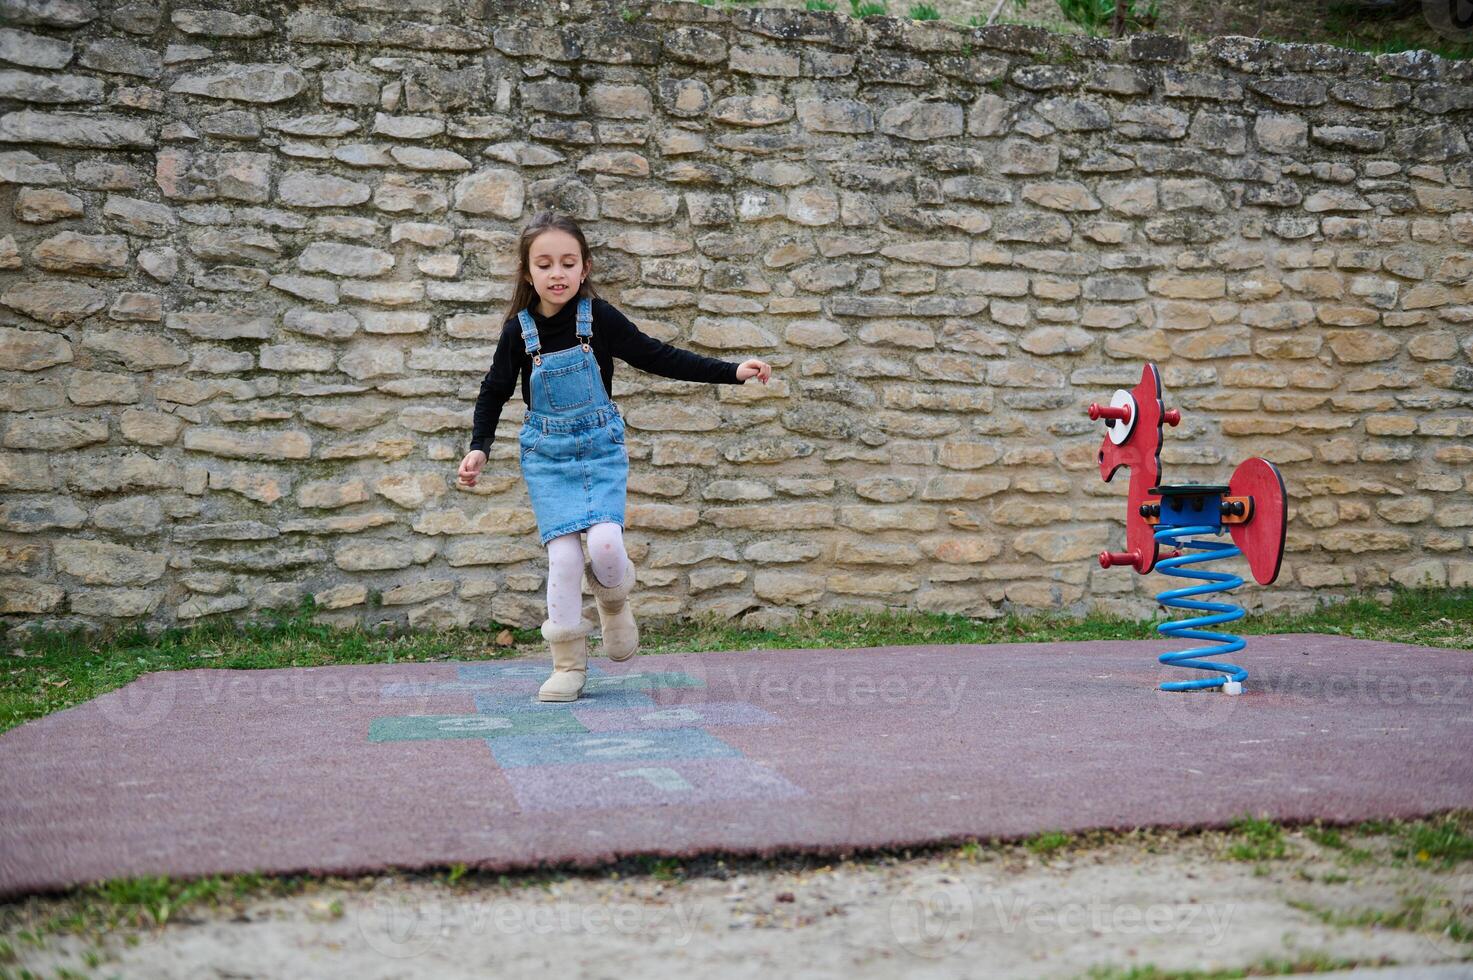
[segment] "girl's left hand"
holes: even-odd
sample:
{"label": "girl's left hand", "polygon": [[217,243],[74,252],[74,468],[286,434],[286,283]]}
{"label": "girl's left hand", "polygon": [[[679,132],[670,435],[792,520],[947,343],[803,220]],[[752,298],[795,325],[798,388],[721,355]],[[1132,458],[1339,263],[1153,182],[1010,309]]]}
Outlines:
{"label": "girl's left hand", "polygon": [[767,384],[771,375],[771,366],[759,359],[751,359],[741,363],[738,367],[736,377],[743,382],[755,376],[762,384]]}

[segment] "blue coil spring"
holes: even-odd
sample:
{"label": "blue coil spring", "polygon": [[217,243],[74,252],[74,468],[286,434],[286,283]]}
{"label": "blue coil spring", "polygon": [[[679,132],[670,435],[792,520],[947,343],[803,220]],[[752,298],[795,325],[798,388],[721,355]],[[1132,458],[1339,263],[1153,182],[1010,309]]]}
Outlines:
{"label": "blue coil spring", "polygon": [[1208,641],[1215,645],[1162,654],[1158,659],[1164,665],[1211,671],[1214,677],[1161,683],[1162,691],[1186,691],[1220,687],[1228,677],[1242,683],[1248,676],[1246,669],[1229,663],[1198,659],[1234,653],[1243,649],[1246,643],[1241,637],[1208,631],[1203,629],[1243,618],[1245,612],[1241,607],[1228,603],[1199,601],[1195,597],[1231,590],[1245,584],[1237,575],[1185,567],[1240,556],[1240,549],[1229,543],[1201,539],[1187,540],[1193,535],[1222,533],[1220,527],[1210,525],[1161,527],[1154,534],[1156,542],[1184,551],[1195,549],[1199,554],[1186,553],[1158,561],[1155,567],[1165,575],[1202,580],[1204,584],[1162,592],[1155,597],[1163,606],[1212,614],[1158,625],[1160,634],[1174,638]]}

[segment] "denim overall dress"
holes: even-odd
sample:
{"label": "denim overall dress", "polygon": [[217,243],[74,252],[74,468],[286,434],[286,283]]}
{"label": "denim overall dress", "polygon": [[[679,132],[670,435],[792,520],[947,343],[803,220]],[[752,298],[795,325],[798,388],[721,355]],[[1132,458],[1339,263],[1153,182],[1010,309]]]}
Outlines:
{"label": "denim overall dress", "polygon": [[520,434],[520,463],[535,515],[541,543],[606,521],[624,526],[628,469],[624,422],[607,395],[591,345],[592,319],[591,300],[585,297],[578,300],[575,325],[580,346],[544,355],[534,320],[526,309],[518,313],[525,348],[533,363],[529,379],[530,407]]}

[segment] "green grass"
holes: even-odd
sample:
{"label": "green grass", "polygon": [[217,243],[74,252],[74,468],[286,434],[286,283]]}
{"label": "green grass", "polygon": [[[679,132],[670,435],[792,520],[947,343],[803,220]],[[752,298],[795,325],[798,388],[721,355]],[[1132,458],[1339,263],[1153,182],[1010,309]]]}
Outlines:
{"label": "green grass", "polygon": [[1028,839],[1025,843],[1025,847],[1031,852],[1036,855],[1045,857],[1071,844],[1071,835],[1061,832],[1045,832]]}
{"label": "green grass", "polygon": [[[77,936],[93,944],[81,953],[83,962],[91,969],[103,962],[102,946],[106,937],[116,934],[132,945],[140,934],[195,919],[206,911],[242,910],[248,900],[290,897],[312,893],[326,887],[349,889],[361,883],[346,879],[245,874],[180,880],[161,876],[106,880],[75,889],[59,897],[24,899],[0,904],[0,926],[9,938],[0,939],[0,968],[19,959],[15,942],[34,949],[45,949],[51,936]],[[327,905],[327,913],[335,919],[344,915],[340,899]],[[11,975],[0,969],[0,979]]]}
{"label": "green grass", "polygon": [[[350,664],[493,659],[544,648],[536,629],[512,630],[516,646],[508,650],[493,645],[499,624],[486,629],[398,634],[339,629],[312,623],[309,608],[261,625],[218,621],[152,635],[136,630],[103,637],[80,634],[49,634],[29,638],[0,665],[0,732],[96,697],[152,671],[199,668],[259,669]],[[802,618],[780,629],[750,629],[710,620],[658,621],[643,624],[642,649],[649,653],[1027,642],[1069,642],[1105,639],[1149,639],[1156,636],[1153,623],[1095,614],[1082,619],[1050,615],[1011,616],[990,620],[924,613],[839,611]],[[1307,632],[1473,650],[1473,590],[1399,591],[1387,606],[1368,599],[1354,599],[1307,614],[1251,616],[1233,626],[1241,635]]]}
{"label": "green grass", "polygon": [[1320,846],[1339,851],[1345,850],[1346,845],[1340,832],[1333,828],[1310,827],[1305,830],[1306,836],[1312,841]]}
{"label": "green grass", "polygon": [[[1409,821],[1375,820],[1359,823],[1353,832],[1363,837],[1383,838],[1390,842],[1384,850],[1390,859],[1386,863],[1396,866],[1433,867],[1445,871],[1463,862],[1473,860],[1473,821],[1465,814],[1449,814],[1437,819]],[[1376,851],[1368,847],[1351,847],[1343,838],[1339,830],[1316,828],[1306,831],[1311,840],[1335,851],[1341,863],[1353,865],[1367,864],[1378,859]]]}
{"label": "green grass", "polygon": [[1392,852],[1395,857],[1419,863],[1434,863],[1443,868],[1449,868],[1462,861],[1473,860],[1473,838],[1454,819],[1449,818],[1433,823],[1418,822],[1402,828],[1401,839]]}
{"label": "green grass", "polygon": [[1128,967],[1095,967],[1085,975],[1090,980],[1236,980],[1240,978],[1256,976],[1278,976],[1306,973],[1328,972],[1362,967],[1391,965],[1385,958],[1368,961],[1336,959],[1320,953],[1307,953],[1292,959],[1265,959],[1245,968],[1208,971],[1195,970],[1167,971],[1150,964]]}
{"label": "green grass", "polygon": [[182,881],[160,876],[146,876],[136,878],[105,881],[94,887],[94,892],[103,903],[132,918],[133,924],[139,926],[164,926],[176,909],[197,903],[218,904],[230,886],[219,876]]}
{"label": "green grass", "polygon": [[1362,909],[1349,912],[1326,908],[1301,900],[1288,900],[1287,905],[1314,916],[1325,924],[1338,928],[1359,928],[1394,929],[1417,932],[1442,934],[1457,942],[1468,942],[1473,939],[1473,927],[1459,917],[1448,900],[1434,901],[1423,895],[1404,896],[1398,907],[1391,909]]}
{"label": "green grass", "polygon": [[[1473,43],[1442,37],[1423,19],[1419,8],[1397,18],[1369,17],[1353,3],[1306,4],[1299,0],[1266,0],[1266,4],[1224,4],[1203,0],[1131,0],[1126,33],[1150,29],[1180,36],[1199,44],[1222,34],[1244,34],[1284,43],[1323,43],[1374,54],[1420,49],[1454,60],[1473,58]],[[1112,35],[1115,0],[1005,0],[993,23],[1040,28],[1055,34]],[[906,16],[912,19],[947,19],[961,27],[984,27],[996,4],[991,0],[978,0],[953,6],[947,15],[929,16],[935,4],[921,3],[908,6]],[[849,0],[849,13],[858,18],[887,14],[886,4],[877,0]],[[834,10],[833,0],[803,0],[807,10]],[[722,0],[726,9],[762,0]],[[698,0],[702,5],[713,6],[716,0]]]}
{"label": "green grass", "polygon": [[1287,853],[1287,847],[1281,827],[1273,821],[1245,816],[1234,822],[1231,829],[1237,840],[1229,846],[1227,854],[1232,860],[1248,862],[1260,862],[1284,859]]}
{"label": "green grass", "polygon": [[1465,60],[1473,58],[1473,44],[1455,42],[1448,40],[1429,43],[1426,39],[1396,35],[1376,39],[1363,39],[1350,34],[1333,41],[1339,46],[1372,54],[1396,53],[1412,50],[1426,50],[1448,60]]}
{"label": "green grass", "polygon": [[[108,637],[73,634],[45,634],[25,641],[16,655],[0,663],[0,733],[32,719],[84,702],[153,671],[199,668],[260,669],[364,663],[386,663],[454,659],[493,659],[509,652],[494,646],[494,632],[467,631],[389,635],[360,630],[340,630],[312,623],[309,610],[265,624],[237,624],[221,621],[150,635],[136,629]],[[513,631],[519,645],[541,640],[535,630]]]}
{"label": "green grass", "polygon": [[[1434,38],[1408,29],[1408,19],[1385,19],[1369,18],[1354,4],[1330,2],[1323,15],[1322,26],[1328,42],[1338,46],[1373,54],[1395,53],[1408,50],[1428,50],[1450,60],[1473,58],[1473,43],[1455,41],[1439,37]],[[1409,22],[1415,26],[1421,18],[1414,18]]]}
{"label": "green grass", "polygon": [[[1413,50],[1425,50],[1449,60],[1465,60],[1473,58],[1473,43],[1459,42],[1441,38],[1433,39],[1412,34],[1390,33],[1381,34],[1369,33],[1352,26],[1337,28],[1333,21],[1325,21],[1326,36],[1315,40],[1331,45],[1372,55],[1390,54]],[[1279,43],[1305,43],[1303,38],[1265,34],[1262,39]]]}
{"label": "green grass", "polygon": [[650,876],[660,881],[673,881],[678,879],[684,874],[684,870],[679,861],[673,858],[658,858],[646,857],[641,862]]}
{"label": "green grass", "polygon": [[[1116,0],[1058,0],[1060,9],[1069,20],[1092,33],[1112,26],[1116,9]],[[1129,0],[1126,11],[1126,23],[1135,29],[1148,28],[1154,24],[1157,14],[1155,1],[1141,2]]]}
{"label": "green grass", "polygon": [[[724,624],[698,621],[657,623],[646,634],[641,648],[653,652],[686,652],[739,649],[841,648],[918,644],[979,644],[1013,642],[1067,642],[1103,639],[1146,639],[1156,637],[1155,623],[1094,614],[1081,619],[1058,615],[1008,616],[992,620],[972,620],[958,616],[896,612],[835,612],[799,620],[779,630],[749,630]],[[1388,606],[1361,597],[1311,613],[1251,616],[1232,625],[1243,635],[1306,632],[1473,650],[1473,589],[1397,592]]]}
{"label": "green grass", "polygon": [[[1322,43],[1375,55],[1422,49],[1451,60],[1473,59],[1473,41],[1445,38],[1426,22],[1419,8],[1398,17],[1371,17],[1353,3],[1306,4],[1299,0],[1267,0],[1263,3],[1223,4],[1210,0],[1130,0],[1126,34],[1147,30],[1180,36],[1198,45],[1220,35],[1247,35],[1282,43]],[[1115,0],[1004,0],[993,24],[1038,28],[1056,35],[1112,36]],[[946,20],[962,28],[984,27],[997,4],[992,0],[953,5],[945,15],[928,1],[906,5],[904,16],[914,20]],[[849,0],[847,10],[856,19],[889,14],[884,0]],[[802,0],[804,9],[828,11],[845,8],[831,0]],[[729,10],[766,0],[721,0],[720,6]],[[704,6],[716,6],[716,0],[696,0]]]}
{"label": "green grass", "polygon": [[[55,896],[26,898],[0,903],[0,967],[18,960],[17,946],[45,948],[51,935],[81,936],[97,944],[116,931],[128,942],[136,933],[190,921],[207,912],[239,912],[249,900],[306,896],[328,891],[371,890],[380,879],[374,875],[352,878],[242,874],[192,879],[149,877],[102,881]],[[801,872],[833,864],[833,856],[799,854],[768,857],[704,856],[687,860],[653,856],[633,856],[599,869],[548,867],[509,874],[477,872],[460,863],[438,871],[394,874],[393,878],[426,882],[468,892],[544,890],[574,878],[605,879],[638,876],[679,884],[694,877],[713,876],[725,881],[732,874],[781,870]],[[881,849],[841,857],[864,865],[891,866],[913,858],[952,854],[972,862],[1026,853],[1047,857],[1067,847],[1084,851],[1124,843],[1155,853],[1170,850],[1196,833],[1140,829],[1125,832],[1093,831],[1076,834],[1049,832],[1018,842],[968,840],[961,844],[891,850]],[[1441,906],[1411,897],[1397,909],[1333,912],[1303,902],[1296,906],[1331,924],[1442,932],[1459,941],[1473,940],[1469,925]],[[1467,860],[1466,835],[1473,827],[1473,812],[1461,812],[1430,821],[1379,821],[1334,832],[1342,847],[1350,848],[1350,838],[1367,837],[1434,844],[1453,861]],[[1149,966],[1089,973],[1107,980],[1254,976],[1331,969],[1312,958],[1292,961],[1265,961],[1242,970],[1219,973],[1171,973]],[[1272,848],[1285,831],[1273,822],[1245,817],[1233,826],[1230,838]],[[343,916],[342,902],[336,898],[324,908],[334,918]],[[1384,842],[1356,840],[1383,852]],[[1322,835],[1324,828],[1305,827]]]}
{"label": "green grass", "polygon": [[[1398,867],[1417,866],[1448,870],[1463,862],[1473,860],[1473,823],[1467,814],[1448,814],[1433,820],[1398,821],[1384,820],[1365,821],[1351,831],[1310,824],[1302,829],[1304,836],[1314,843],[1331,851],[1338,862],[1348,865],[1364,865],[1379,861],[1383,866]],[[1257,863],[1282,860],[1291,856],[1283,827],[1274,821],[1246,815],[1233,823],[1229,831],[1230,841],[1224,855],[1232,860]],[[1348,833],[1374,840],[1362,842],[1375,845],[1377,838],[1383,839],[1380,846],[1353,847],[1345,838]]]}

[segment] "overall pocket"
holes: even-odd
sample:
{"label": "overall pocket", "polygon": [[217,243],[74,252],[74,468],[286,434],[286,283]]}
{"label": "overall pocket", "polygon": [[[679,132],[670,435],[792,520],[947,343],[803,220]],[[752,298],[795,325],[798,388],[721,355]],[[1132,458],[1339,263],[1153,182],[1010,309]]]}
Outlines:
{"label": "overall pocket", "polygon": [[524,456],[535,451],[538,445],[542,440],[544,434],[541,429],[525,427],[520,432],[519,439],[521,456]]}
{"label": "overall pocket", "polygon": [[571,410],[587,406],[593,402],[593,373],[585,361],[575,365],[542,371],[541,377],[546,387],[548,402],[552,409],[559,411]]}

